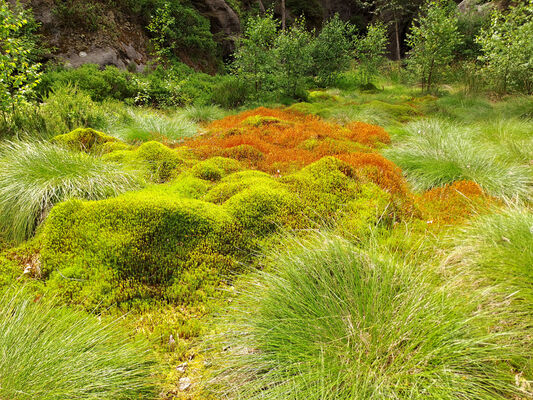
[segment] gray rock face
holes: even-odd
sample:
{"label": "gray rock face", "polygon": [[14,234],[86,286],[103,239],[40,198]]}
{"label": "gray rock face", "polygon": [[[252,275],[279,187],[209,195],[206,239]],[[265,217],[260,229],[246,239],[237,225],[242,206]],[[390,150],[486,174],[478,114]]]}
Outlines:
{"label": "gray rock face", "polygon": [[143,70],[144,66],[142,62],[144,56],[140,53],[130,44],[119,43],[117,47],[113,48],[108,46],[103,48],[99,47],[92,47],[84,51],[67,53],[68,54],[58,54],[57,57],[64,62],[67,67],[78,67],[84,64],[96,64],[102,67],[113,65],[119,68],[124,69],[128,67],[133,68],[140,73]]}
{"label": "gray rock face", "polygon": [[222,39],[223,51],[226,56],[234,50],[234,37],[238,35],[241,31],[241,26],[239,18],[233,9],[223,0],[193,0],[192,2],[195,7],[201,13],[211,21],[211,30],[213,34],[218,35],[222,33],[223,37]]}

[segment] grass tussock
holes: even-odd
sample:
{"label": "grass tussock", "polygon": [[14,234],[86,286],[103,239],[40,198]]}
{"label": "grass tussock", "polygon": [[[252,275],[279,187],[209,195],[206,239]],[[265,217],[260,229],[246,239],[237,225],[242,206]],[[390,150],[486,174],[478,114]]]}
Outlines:
{"label": "grass tussock", "polygon": [[511,295],[528,310],[532,319],[533,293],[533,214],[532,209],[525,207],[513,206],[502,211],[478,217],[465,226],[455,240],[458,245],[451,259],[460,260],[465,269],[464,273],[473,273],[482,278],[486,285],[503,290],[506,296]]}
{"label": "grass tussock", "polygon": [[261,274],[257,284],[250,289],[231,317],[230,332],[225,343],[224,368],[215,379],[223,395],[230,399],[399,399],[457,399],[459,392],[462,399],[505,399],[520,391],[513,386],[514,377],[506,361],[516,355],[513,349],[498,342],[499,334],[487,330],[487,319],[466,296],[453,296],[435,289],[431,271],[410,264],[395,262],[390,258],[361,251],[345,240],[335,237],[318,235],[308,241],[286,244],[287,250],[273,255],[271,271]]}
{"label": "grass tussock", "polygon": [[0,398],[16,400],[38,399],[43,400],[84,399],[112,400],[142,398],[150,398],[153,393],[150,381],[150,360],[147,346],[141,341],[134,342],[114,324],[108,324],[101,322],[95,317],[65,308],[55,307],[53,302],[43,299],[34,301],[32,296],[24,291],[7,290],[0,298]]}
{"label": "grass tussock", "polygon": [[60,146],[45,142],[4,142],[0,147],[0,228],[10,240],[21,241],[31,236],[37,226],[45,217],[53,205],[70,198],[93,199],[102,199],[139,187],[140,181],[134,172],[123,170],[118,164],[107,162],[82,152],[72,151]]}
{"label": "grass tussock", "polygon": [[194,122],[183,115],[179,113],[167,115],[146,110],[136,110],[130,109],[127,114],[116,123],[111,125],[108,129],[110,134],[126,142],[135,144],[153,140],[157,140],[166,143],[175,143],[187,138],[194,136],[198,133],[198,128]]}
{"label": "grass tussock", "polygon": [[411,123],[406,126],[404,134],[397,145],[390,149],[386,150],[385,155],[402,168],[415,190],[425,190],[463,180],[473,181],[479,185],[490,195],[503,198],[526,198],[531,195],[532,179],[530,166],[504,160],[488,148],[487,143],[476,138],[479,134],[476,130],[438,119],[429,119]]}

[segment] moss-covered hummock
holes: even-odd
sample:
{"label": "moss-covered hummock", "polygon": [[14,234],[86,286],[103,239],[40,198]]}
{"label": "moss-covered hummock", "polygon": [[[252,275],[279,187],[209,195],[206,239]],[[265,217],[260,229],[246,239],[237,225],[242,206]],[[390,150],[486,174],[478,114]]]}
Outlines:
{"label": "moss-covered hummock", "polygon": [[108,143],[116,143],[116,146],[122,144],[119,140],[102,132],[100,132],[90,128],[79,128],[68,133],[59,135],[52,138],[52,141],[59,144],[75,150],[79,150],[87,152],[95,151],[105,145],[110,146]]}
{"label": "moss-covered hummock", "polygon": [[165,182],[177,176],[181,170],[192,164],[191,160],[184,157],[183,151],[174,150],[156,141],[149,141],[135,149],[129,150],[117,150],[103,156],[103,159],[122,163],[130,166],[133,168],[142,168],[146,169],[147,177],[155,182]]}

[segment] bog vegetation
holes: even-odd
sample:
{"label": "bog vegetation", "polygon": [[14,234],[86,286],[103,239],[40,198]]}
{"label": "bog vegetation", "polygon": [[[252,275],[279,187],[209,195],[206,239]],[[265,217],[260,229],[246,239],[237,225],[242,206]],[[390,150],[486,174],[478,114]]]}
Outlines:
{"label": "bog vegetation", "polygon": [[[186,1],[116,3],[146,18],[155,62],[142,73],[88,64],[75,69],[41,63],[37,26],[29,9],[0,3],[0,399],[357,399],[512,400],[533,398],[533,96],[533,3],[529,1],[508,5],[485,3],[461,10],[452,2],[437,0],[426,3],[370,2],[376,17],[364,29],[335,15],[313,30],[305,18],[313,15],[306,7],[283,28],[275,9],[257,12],[236,1],[228,2],[247,19],[232,56],[215,76],[198,72],[177,61],[184,49],[194,48],[196,58],[219,57],[208,20]],[[69,1],[53,11],[86,29],[100,29],[92,7]],[[398,24],[406,14],[416,15],[405,38],[400,37]]]}

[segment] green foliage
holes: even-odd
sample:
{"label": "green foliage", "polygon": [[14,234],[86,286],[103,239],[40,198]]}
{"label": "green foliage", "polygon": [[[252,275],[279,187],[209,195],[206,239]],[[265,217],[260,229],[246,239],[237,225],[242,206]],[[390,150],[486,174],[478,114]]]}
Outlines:
{"label": "green foliage", "polygon": [[86,64],[77,68],[65,69],[52,69],[44,73],[37,89],[41,97],[45,97],[57,87],[74,86],[86,93],[95,101],[102,101],[106,99],[126,100],[135,96],[137,89],[131,74],[126,71],[122,71],[114,66],[107,66],[101,70],[98,65],[90,64]]}
{"label": "green foliage", "polygon": [[195,50],[204,55],[212,56],[215,51],[216,46],[211,33],[209,20],[205,17],[199,14],[197,10],[181,1],[173,1],[169,2],[162,2],[155,11],[147,28],[151,34],[156,53],[159,57],[170,58],[177,56],[179,51],[188,51]]}
{"label": "green foliage", "polygon": [[54,135],[66,133],[80,127],[89,127],[98,129],[105,125],[105,115],[95,102],[91,100],[90,96],[74,86],[58,86],[44,98],[40,111],[45,120],[47,130]]}
{"label": "green foliage", "polygon": [[344,72],[349,66],[352,59],[352,53],[353,47],[351,37],[354,31],[354,27],[350,24],[342,21],[338,15],[336,15],[326,22],[317,36],[312,50],[314,73],[318,84],[324,86],[331,85],[336,79],[339,73]]}
{"label": "green foliage", "polygon": [[102,17],[100,9],[101,5],[94,3],[76,0],[54,0],[54,6],[52,11],[58,22],[63,28],[67,28],[71,30],[95,32],[101,28],[102,22]]}
{"label": "green foliage", "polygon": [[233,76],[222,76],[217,84],[213,87],[211,95],[211,101],[216,104],[224,108],[235,108],[243,105],[246,99],[248,93],[247,84],[237,77]]}
{"label": "green foliage", "polygon": [[489,26],[481,32],[476,41],[481,47],[482,55],[478,58],[483,64],[482,70],[490,82],[493,89],[502,94],[512,91],[516,91],[531,94],[533,89],[533,2],[530,0],[513,7],[505,14],[498,10],[493,12]]}
{"label": "green foliage", "polygon": [[359,62],[359,71],[361,75],[361,83],[364,85],[371,83],[378,73],[385,60],[385,55],[388,42],[387,29],[383,23],[379,22],[368,26],[368,30],[365,36],[357,40],[356,45],[356,56]]}
{"label": "green foliage", "polygon": [[68,150],[60,146],[44,142],[4,142],[0,148],[0,226],[7,238],[19,242],[30,237],[36,228],[46,217],[53,205],[70,198],[99,199],[115,195],[139,186],[140,182],[134,173],[125,171],[118,164],[105,162],[82,152]]}
{"label": "green foliage", "polygon": [[487,24],[490,18],[491,3],[484,3],[480,0],[471,0],[463,5],[466,7],[458,13],[458,30],[463,40],[458,45],[456,49],[456,57],[460,60],[475,60],[481,53],[481,48],[479,44],[476,40],[482,30]]}
{"label": "green foliage", "polygon": [[293,98],[304,96],[306,79],[312,67],[312,36],[306,29],[303,20],[297,20],[291,27],[281,32],[277,37],[274,44],[276,58],[279,75],[276,80],[276,83],[283,93]]}
{"label": "green foliage", "polygon": [[40,76],[40,64],[34,62],[32,55],[36,45],[32,39],[32,32],[26,32],[25,28],[32,25],[32,15],[28,13],[18,4],[13,12],[6,0],[0,0],[0,109],[5,121],[7,110],[14,110],[16,106],[32,98],[35,86],[38,84]]}
{"label": "green foliage", "polygon": [[458,26],[457,17],[454,11],[455,5],[447,0],[439,0],[437,1],[430,1],[425,8],[425,14],[421,16],[415,21],[407,38],[407,42],[411,49],[409,52],[408,65],[422,85],[422,90],[430,91],[437,82],[442,71],[453,59],[455,49],[462,39],[458,31]]}
{"label": "green foliage", "polygon": [[0,335],[2,339],[0,346],[0,397],[16,400],[27,400],[37,398],[45,400],[57,400],[69,398],[98,399],[128,399],[154,395],[154,388],[150,380],[150,375],[152,362],[147,344],[139,339],[135,341],[131,340],[123,329],[119,328],[116,322],[106,323],[93,316],[55,305],[50,299],[35,300],[35,296],[24,290],[19,291],[9,290],[0,296]]}
{"label": "green foliage", "polygon": [[259,92],[268,90],[273,86],[272,77],[272,72],[275,68],[275,57],[272,50],[276,41],[278,25],[272,14],[267,14],[262,17],[250,18],[248,21],[241,38],[237,41],[235,55],[235,60],[233,65],[236,73],[243,81],[248,83],[250,90],[254,96],[258,96]]}
{"label": "green foliage", "polygon": [[471,180],[477,183],[490,195],[506,198],[516,197],[527,198],[531,193],[532,178],[529,167],[515,162],[511,162],[496,159],[491,151],[487,151],[486,143],[476,138],[475,131],[458,125],[437,120],[422,120],[408,125],[401,142],[395,147],[385,151],[386,156],[402,168],[415,189],[424,190],[461,180]]}
{"label": "green foliage", "polygon": [[433,287],[433,271],[412,264],[407,260],[396,261],[378,248],[365,251],[338,237],[317,234],[306,240],[288,240],[269,256],[269,268],[248,288],[227,319],[229,333],[224,338],[224,361],[217,378],[222,397],[232,399],[394,399],[455,399],[460,392],[470,400],[504,399],[520,391],[514,385],[514,373],[506,362],[514,357],[523,358],[521,350],[499,342],[500,334],[489,331],[492,315],[477,308],[478,302],[454,289],[455,298]]}

